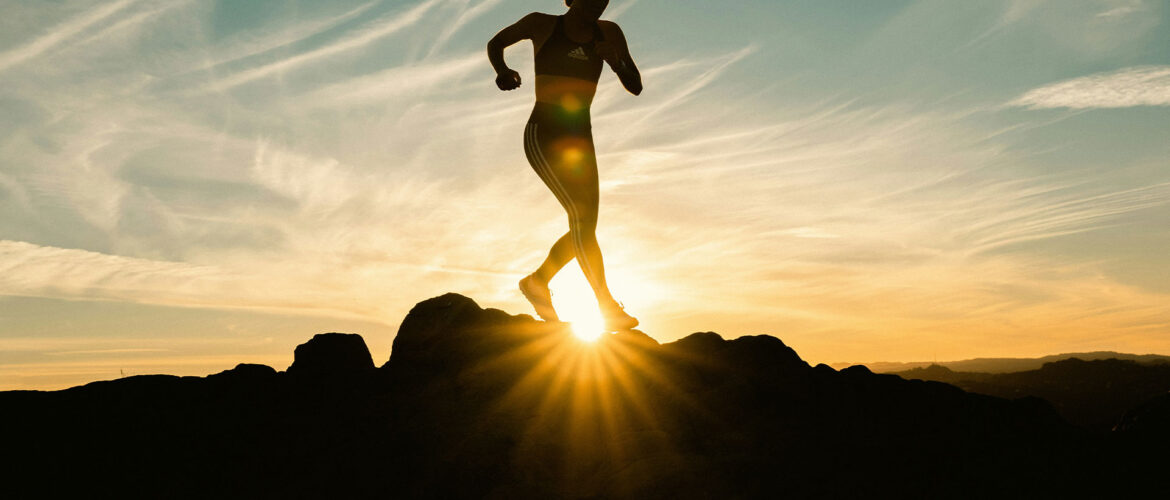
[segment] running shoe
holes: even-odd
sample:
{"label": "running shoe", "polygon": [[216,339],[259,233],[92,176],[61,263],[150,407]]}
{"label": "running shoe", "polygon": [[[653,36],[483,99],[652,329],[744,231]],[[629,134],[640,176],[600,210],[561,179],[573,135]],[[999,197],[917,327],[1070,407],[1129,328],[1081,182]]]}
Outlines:
{"label": "running shoe", "polygon": [[635,327],[639,324],[639,320],[631,316],[624,311],[624,307],[621,303],[617,303],[607,308],[603,308],[602,314],[604,318],[606,330],[610,332],[625,330],[629,330]]}
{"label": "running shoe", "polygon": [[539,317],[544,320],[550,322],[560,322],[559,318],[552,304],[551,293],[546,283],[541,283],[536,279],[529,275],[519,281],[519,287],[525,298],[531,303]]}

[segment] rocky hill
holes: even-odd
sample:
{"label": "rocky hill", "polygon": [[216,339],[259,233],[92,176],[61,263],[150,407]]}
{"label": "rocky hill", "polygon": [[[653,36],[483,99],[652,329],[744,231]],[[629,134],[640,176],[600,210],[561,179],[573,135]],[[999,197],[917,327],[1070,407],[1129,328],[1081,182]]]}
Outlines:
{"label": "rocky hill", "polygon": [[1145,364],[1132,360],[1107,359],[1089,361],[1072,358],[1044,364],[1040,369],[1000,374],[952,371],[945,367],[937,365],[895,373],[904,378],[937,381],[954,385],[970,392],[1009,398],[1035,396],[1051,402],[1060,414],[1069,421],[1083,427],[1100,431],[1110,431],[1127,411],[1144,402],[1170,392],[1170,364],[1159,363]]}
{"label": "rocky hill", "polygon": [[1007,399],[966,392],[950,385],[875,374],[861,366],[838,371],[824,365],[810,366],[780,340],[766,335],[726,340],[708,331],[662,345],[638,330],[609,335],[592,344],[579,341],[560,326],[481,307],[465,296],[449,294],[418,303],[403,322],[388,361],[377,368],[359,335],[319,334],[295,350],[295,362],[283,373],[261,365],[243,365],[209,377],[136,376],[53,392],[19,391],[0,393],[0,438],[8,461],[3,485],[7,498],[58,498],[70,495],[166,498],[186,497],[345,498],[843,498],[894,496],[906,498],[1078,496],[1144,487],[1158,478],[1166,459],[1147,458],[1166,447],[1165,404],[1156,401],[1134,411],[1127,425],[1104,438],[1066,423],[1048,403],[1036,398]]}
{"label": "rocky hill", "polygon": [[[1034,358],[978,358],[954,361],[882,362],[872,362],[863,364],[876,373],[895,373],[938,365],[956,372],[965,372],[995,374],[1037,370],[1046,364],[1074,358],[1085,361],[1116,359],[1133,361],[1139,364],[1154,366],[1161,365],[1170,366],[1170,356],[1151,354],[1134,354],[1109,351],[1095,351],[1091,352],[1069,353],[1057,354]],[[837,369],[843,369],[858,363],[841,362],[830,365]]]}

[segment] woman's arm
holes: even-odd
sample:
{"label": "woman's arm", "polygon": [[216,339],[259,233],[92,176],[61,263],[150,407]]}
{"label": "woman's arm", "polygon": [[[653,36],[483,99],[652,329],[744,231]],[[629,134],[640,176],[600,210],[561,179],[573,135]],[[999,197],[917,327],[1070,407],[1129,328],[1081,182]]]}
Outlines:
{"label": "woman's arm", "polygon": [[504,49],[522,40],[533,39],[541,20],[541,14],[531,13],[497,33],[487,44],[487,56],[497,75],[496,84],[502,90],[512,90],[520,86],[521,82],[519,73],[509,68],[504,61]]}
{"label": "woman's arm", "polygon": [[598,21],[606,38],[595,45],[598,55],[604,59],[618,76],[624,87],[634,95],[639,95],[643,88],[640,73],[630,55],[627,42],[619,26],[615,23],[607,21]]}

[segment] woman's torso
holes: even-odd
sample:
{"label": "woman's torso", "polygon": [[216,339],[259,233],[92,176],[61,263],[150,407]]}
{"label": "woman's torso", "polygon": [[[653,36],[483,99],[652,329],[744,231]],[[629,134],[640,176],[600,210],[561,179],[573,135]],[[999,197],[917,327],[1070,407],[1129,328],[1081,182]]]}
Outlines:
{"label": "woman's torso", "polygon": [[557,16],[552,33],[535,51],[535,86],[537,110],[558,115],[561,121],[580,121],[587,124],[589,108],[595,94],[603,63],[594,48],[595,41],[602,39],[600,29],[595,23],[592,39],[583,43],[570,39],[565,32],[563,16]]}

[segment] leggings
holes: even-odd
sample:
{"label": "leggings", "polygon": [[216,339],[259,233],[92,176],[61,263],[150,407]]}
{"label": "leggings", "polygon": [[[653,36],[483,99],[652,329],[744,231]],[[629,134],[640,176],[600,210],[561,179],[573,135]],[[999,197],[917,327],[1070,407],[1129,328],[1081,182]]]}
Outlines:
{"label": "leggings", "polygon": [[612,301],[606,283],[601,253],[595,234],[597,222],[599,196],[597,167],[587,109],[567,118],[557,107],[538,102],[526,127],[524,142],[527,159],[534,170],[558,200],[568,215],[569,231],[554,244],[542,268],[549,278],[572,258],[576,258],[585,276],[597,295],[599,302]]}

